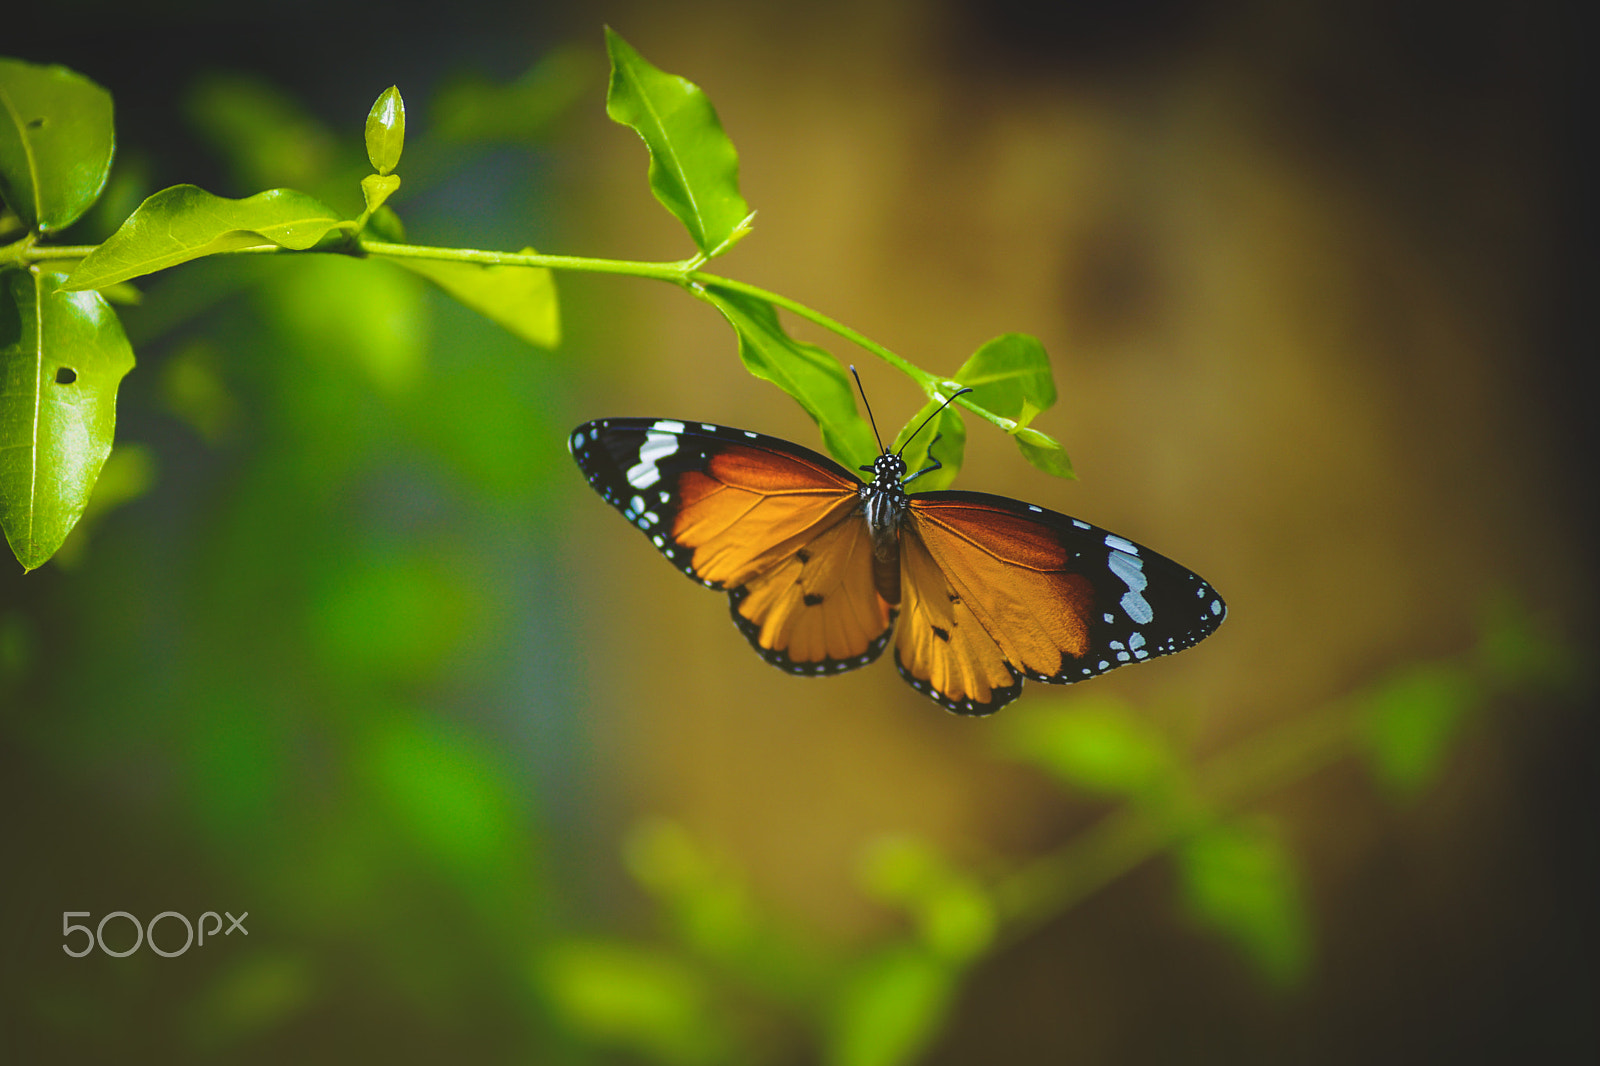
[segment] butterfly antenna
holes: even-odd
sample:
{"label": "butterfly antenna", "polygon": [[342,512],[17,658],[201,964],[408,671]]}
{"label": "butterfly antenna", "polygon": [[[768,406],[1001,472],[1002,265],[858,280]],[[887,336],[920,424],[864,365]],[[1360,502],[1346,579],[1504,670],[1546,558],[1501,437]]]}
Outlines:
{"label": "butterfly antenna", "polygon": [[918,428],[913,434],[906,438],[900,449],[896,454],[900,454],[911,442],[918,435],[947,407],[957,398],[966,393],[974,391],[971,387],[963,387],[946,399]]}
{"label": "butterfly antenna", "polygon": [[877,429],[871,409],[855,366],[851,364],[849,368],[852,375],[855,379],[865,407],[867,411],[880,451],[885,451],[880,435]]}

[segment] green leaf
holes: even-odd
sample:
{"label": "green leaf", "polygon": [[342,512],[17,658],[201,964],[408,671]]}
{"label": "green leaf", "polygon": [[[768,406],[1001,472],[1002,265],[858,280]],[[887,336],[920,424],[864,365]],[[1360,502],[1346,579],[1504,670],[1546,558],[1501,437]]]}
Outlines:
{"label": "green leaf", "polygon": [[994,939],[998,923],[994,903],[983,887],[973,878],[959,871],[930,844],[919,839],[893,838],[880,842],[868,853],[863,872],[864,886],[877,898],[903,907],[915,921],[924,945],[937,956],[958,962],[972,959],[987,949]]}
{"label": "green leaf", "polygon": [[1234,941],[1273,984],[1290,985],[1304,976],[1311,958],[1311,931],[1298,878],[1290,856],[1280,837],[1259,826],[1219,824],[1198,832],[1180,845],[1176,855],[1188,906],[1201,921]]}
{"label": "green leaf", "polygon": [[917,1059],[938,1033],[955,984],[955,972],[948,962],[914,946],[895,946],[877,952],[856,965],[837,991],[823,1060],[831,1066],[899,1066]]}
{"label": "green leaf", "polygon": [[328,365],[344,362],[360,369],[374,385],[393,395],[400,395],[421,381],[428,355],[432,307],[424,297],[424,283],[413,274],[343,255],[313,255],[276,274],[273,285],[259,287],[258,293],[298,350],[323,352],[318,359]]}
{"label": "green leaf", "polygon": [[1038,339],[1022,333],[1010,333],[995,338],[984,344],[968,359],[955,376],[955,380],[974,389],[969,399],[987,410],[1025,426],[1038,413],[1053,405],[1057,396],[1048,356]]}
{"label": "green leaf", "polygon": [[652,894],[680,940],[702,956],[740,969],[752,962],[765,969],[779,960],[764,932],[762,917],[738,869],[723,857],[713,854],[677,823],[664,819],[648,819],[632,828],[625,843],[624,856],[630,872],[642,887]]}
{"label": "green leaf", "polygon": [[850,470],[870,463],[878,452],[870,427],[856,411],[852,384],[844,369],[825,349],[793,339],[783,330],[773,304],[719,286],[706,286],[701,296],[719,309],[738,334],[740,356],[750,373],[779,386],[799,403],[819,426],[826,449]]}
{"label": "green leaf", "polygon": [[727,1039],[717,1015],[711,1010],[709,989],[704,978],[673,956],[623,943],[592,940],[568,940],[545,949],[534,965],[535,984],[565,1025],[604,1046],[627,1049],[656,1062],[693,1064],[726,1060]]}
{"label": "green leaf", "polygon": [[1486,682],[1498,689],[1507,691],[1528,690],[1558,694],[1569,697],[1578,696],[1590,683],[1588,661],[1568,640],[1550,626],[1541,624],[1518,599],[1502,594],[1494,597],[1483,606],[1478,648],[1475,656]]}
{"label": "green leaf", "polygon": [[658,70],[608,27],[605,32],[612,70],[607,99],[607,113],[614,121],[632,128],[643,138],[650,153],[649,181],[656,198],[685,225],[704,256],[710,259],[726,251],[749,231],[751,212],[738,190],[738,157],[706,95],[690,81]]}
{"label": "green leaf", "polygon": [[385,203],[373,210],[367,221],[364,232],[376,240],[392,243],[405,243],[405,229],[402,219]]}
{"label": "green leaf", "polygon": [[227,167],[234,182],[241,187],[319,188],[354,158],[347,158],[345,146],[302,103],[275,83],[239,72],[218,72],[199,76],[184,97],[184,117]]}
{"label": "green leaf", "polygon": [[542,139],[555,119],[567,112],[600,74],[598,58],[591,49],[570,45],[553,48],[513,83],[501,85],[469,75],[442,86],[433,97],[429,127],[442,139],[455,142],[527,142]]}
{"label": "green leaf", "polygon": [[87,505],[78,522],[52,558],[57,566],[70,568],[82,560],[91,533],[101,517],[125,503],[143,496],[155,481],[155,460],[150,448],[136,444],[124,444],[111,452],[103,465]]}
{"label": "green leaf", "polygon": [[115,313],[99,294],[58,292],[61,274],[10,270],[0,275],[0,526],[20,563],[29,571],[43,564],[56,551],[81,516],[113,443],[117,386],[134,364],[133,353]]}
{"label": "green leaf", "polygon": [[955,380],[974,389],[965,400],[973,405],[1016,424],[1013,434],[1024,457],[1036,467],[1055,476],[1074,478],[1070,461],[1061,445],[1047,435],[1027,427],[1034,417],[1054,404],[1057,394],[1047,353],[1038,339],[1020,332],[997,337],[981,346],[955,375]]}
{"label": "green leaf", "polygon": [[310,248],[341,223],[335,212],[310,196],[290,189],[272,189],[241,200],[221,198],[192,185],[177,185],[149,196],[116,232],[78,265],[64,287],[72,291],[101,288],[212,254],[247,248],[278,246],[299,251]]}
{"label": "green leaf", "polygon": [[[553,273],[547,268],[493,265],[402,257],[394,257],[387,260],[426,278],[464,305],[477,311],[525,341],[543,348],[554,348],[559,345],[561,334],[559,307]],[[533,254],[533,248],[523,248],[520,254]]]}
{"label": "green leaf", "polygon": [[36,65],[13,59],[0,59],[0,197],[30,226],[43,233],[60,230],[79,218],[95,201],[107,181],[115,145],[112,98],[105,89],[66,67]]}
{"label": "green leaf", "polygon": [[227,439],[240,419],[241,405],[230,391],[223,375],[221,354],[215,344],[204,340],[196,340],[166,355],[160,373],[160,390],[166,409],[194,429],[208,443],[215,445]]}
{"label": "green leaf", "polygon": [[[519,834],[512,787],[488,750],[472,745],[419,714],[414,720],[399,716],[378,726],[365,739],[357,759],[366,784],[418,851],[467,884],[500,874]],[[374,621],[386,604],[368,606],[368,629],[383,628]]]}
{"label": "green leaf", "polygon": [[1070,785],[1107,796],[1145,796],[1175,782],[1179,761],[1162,734],[1118,699],[1101,696],[1074,697],[1063,709],[1025,709],[1003,722],[1000,737],[1001,748],[1010,756],[1036,764]]}
{"label": "green leaf", "polygon": [[365,127],[365,142],[369,161],[379,175],[389,175],[399,163],[403,147],[405,132],[405,106],[397,87],[391,86],[378,97],[368,115]]}
{"label": "green leaf", "polygon": [[398,175],[390,174],[384,175],[372,174],[364,176],[361,183],[366,212],[372,213],[381,207],[390,195],[399,188],[401,181]]}
{"label": "green leaf", "polygon": [[1408,668],[1388,679],[1370,696],[1364,721],[1365,734],[1376,774],[1388,786],[1402,796],[1414,795],[1435,778],[1460,730],[1461,722],[1483,697],[1477,685],[1462,667],[1441,663],[1427,663]]}
{"label": "green leaf", "polygon": [[[894,440],[893,449],[901,454],[911,475],[915,475],[926,469],[935,468],[914,481],[914,492],[944,490],[954,482],[963,464],[966,433],[964,422],[954,404],[940,409],[944,399],[936,399],[929,402],[904,425]],[[935,411],[939,411],[938,416],[928,423]],[[927,429],[920,428],[927,421]]]}
{"label": "green leaf", "polygon": [[1070,460],[1062,445],[1050,436],[1032,428],[1022,428],[1013,435],[1020,450],[1026,459],[1037,468],[1054,476],[1071,479],[1076,477]]}

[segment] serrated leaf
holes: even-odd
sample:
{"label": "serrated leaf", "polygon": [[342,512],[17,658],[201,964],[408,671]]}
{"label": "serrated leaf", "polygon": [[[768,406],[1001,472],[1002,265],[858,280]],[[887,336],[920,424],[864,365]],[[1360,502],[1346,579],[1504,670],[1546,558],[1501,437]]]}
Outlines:
{"label": "serrated leaf", "polygon": [[29,571],[43,564],[56,551],[82,515],[113,442],[117,386],[134,364],[133,353],[116,315],[97,292],[72,293],[57,291],[62,275],[28,271],[8,271],[0,275],[0,526],[20,563]]}
{"label": "serrated leaf", "polygon": [[[559,345],[561,333],[559,307],[553,273],[542,267],[506,266],[401,257],[394,257],[387,260],[428,279],[461,303],[477,311],[519,337],[539,347],[553,348]],[[533,248],[523,248],[520,254],[533,254]]]}
{"label": "serrated leaf", "polygon": [[916,478],[910,491],[923,492],[947,489],[955,480],[963,464],[966,433],[964,422],[954,405],[940,408],[944,400],[931,400],[903,426],[895,438],[892,447],[904,460],[911,475]]}
{"label": "serrated leaf", "polygon": [[365,143],[369,161],[379,175],[389,175],[399,163],[403,147],[405,134],[405,106],[397,87],[391,86],[378,97],[368,115],[365,126]]}
{"label": "serrated leaf", "polygon": [[1200,920],[1234,941],[1273,984],[1288,985],[1303,977],[1311,959],[1311,930],[1294,862],[1279,836],[1257,825],[1218,824],[1199,831],[1179,845],[1176,854],[1187,904]]}
{"label": "serrated leaf", "polygon": [[701,296],[719,309],[738,334],[740,357],[751,374],[775,384],[795,399],[818,424],[827,451],[850,470],[870,463],[877,453],[874,437],[866,421],[856,411],[852,383],[839,363],[823,348],[793,339],[783,330],[773,304],[729,289],[707,285]]}
{"label": "serrated leaf", "polygon": [[1079,697],[1070,701],[1065,709],[1033,710],[1016,714],[1004,721],[1000,741],[1007,755],[1034,763],[1070,785],[1104,795],[1141,796],[1174,782],[1179,762],[1163,735],[1123,703],[1109,697]]}
{"label": "serrated leaf", "polygon": [[649,182],[655,196],[687,229],[704,256],[711,258],[727,250],[748,232],[751,211],[738,190],[738,155],[707,96],[693,83],[655,68],[607,26],[606,38],[612,69],[607,98],[607,113],[613,120],[637,131],[650,152]]}
{"label": "serrated leaf", "polygon": [[97,289],[209,255],[246,248],[277,246],[297,250],[310,248],[341,223],[335,212],[310,196],[290,189],[273,189],[240,200],[221,198],[192,185],[175,185],[147,198],[115,233],[79,264],[64,286],[71,291]]}
{"label": "serrated leaf", "polygon": [[30,226],[44,233],[63,229],[81,216],[93,204],[106,183],[115,146],[112,97],[105,89],[67,67],[36,65],[8,58],[0,60],[0,198]]}

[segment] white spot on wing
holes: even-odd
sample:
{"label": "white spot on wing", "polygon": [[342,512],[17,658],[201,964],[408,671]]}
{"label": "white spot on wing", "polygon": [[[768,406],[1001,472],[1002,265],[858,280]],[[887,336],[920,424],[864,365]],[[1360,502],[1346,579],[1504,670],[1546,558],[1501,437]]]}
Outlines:
{"label": "white spot on wing", "polygon": [[1108,534],[1105,539],[1106,546],[1119,551],[1135,556],[1139,555],[1139,548],[1131,542],[1114,534]]}
{"label": "white spot on wing", "polygon": [[660,479],[660,472],[656,465],[657,461],[675,454],[679,445],[679,440],[675,433],[683,431],[682,423],[662,421],[656,423],[654,428],[646,434],[646,439],[639,452],[639,462],[628,470],[627,479],[635,488],[644,489],[654,485]]}
{"label": "white spot on wing", "polygon": [[[1135,624],[1143,625],[1153,621],[1153,610],[1142,594],[1149,582],[1142,571],[1142,559],[1114,548],[1108,555],[1108,567],[1129,589],[1121,598],[1120,603],[1123,610]],[[1108,541],[1118,538],[1108,537]]]}

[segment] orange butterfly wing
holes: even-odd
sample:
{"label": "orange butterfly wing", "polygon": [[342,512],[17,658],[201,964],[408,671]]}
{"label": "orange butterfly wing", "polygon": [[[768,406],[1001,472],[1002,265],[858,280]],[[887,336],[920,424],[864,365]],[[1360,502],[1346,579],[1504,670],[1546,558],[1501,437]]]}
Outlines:
{"label": "orange butterfly wing", "polygon": [[1225,605],[1201,578],[1168,559],[1082,521],[997,495],[953,491],[912,495],[901,542],[903,599],[895,659],[906,681],[956,713],[986,715],[1019,696],[1023,678],[1052,683],[1072,683],[1122,665],[1185,648],[1212,632],[1225,616]]}
{"label": "orange butterfly wing", "polygon": [[756,650],[770,663],[797,674],[831,674],[873,662],[887,644],[895,613],[873,587],[871,538],[857,511],[860,482],[841,467],[817,453],[771,437],[706,424],[646,419],[609,419],[580,426],[572,437],[572,451],[592,484],[684,572],[708,586],[728,591],[733,619]]}
{"label": "orange butterfly wing", "polygon": [[[610,419],[580,425],[569,440],[572,453],[592,485],[682,571],[707,586],[727,591],[735,623],[765,660],[795,674],[828,674],[852,669],[878,658],[900,614],[895,661],[907,682],[953,712],[989,714],[1019,696],[1024,678],[1059,685],[1185,648],[1213,632],[1227,614],[1222,600],[1204,580],[1173,561],[1080,520],[1004,497],[955,490],[900,496],[900,481],[868,487],[830,459],[801,446],[748,431],[674,420]],[[899,571],[894,570],[892,550],[876,568],[865,505],[890,503],[885,529],[898,536]]]}

